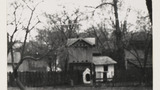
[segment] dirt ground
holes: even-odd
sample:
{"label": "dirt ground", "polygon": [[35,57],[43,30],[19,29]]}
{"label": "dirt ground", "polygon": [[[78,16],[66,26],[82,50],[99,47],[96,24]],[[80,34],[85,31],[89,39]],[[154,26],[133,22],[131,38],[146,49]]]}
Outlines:
{"label": "dirt ground", "polygon": [[[152,87],[27,87],[26,90],[153,90]],[[13,87],[8,87],[8,90],[21,90],[19,88]]]}

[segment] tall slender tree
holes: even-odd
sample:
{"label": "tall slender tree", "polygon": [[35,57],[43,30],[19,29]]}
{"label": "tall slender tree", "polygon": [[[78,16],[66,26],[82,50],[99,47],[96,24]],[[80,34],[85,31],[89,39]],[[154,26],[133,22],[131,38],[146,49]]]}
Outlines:
{"label": "tall slender tree", "polygon": [[101,7],[105,5],[111,5],[112,9],[113,7],[114,15],[114,21],[112,21],[113,27],[115,30],[114,29],[113,33],[115,37],[115,46],[116,44],[115,48],[116,52],[117,52],[115,56],[116,56],[115,59],[118,63],[118,67],[122,69],[125,69],[124,52],[122,41],[122,31],[120,27],[119,17],[118,8],[119,10],[118,3],[119,0],[114,0],[111,2],[103,2],[94,9],[96,9]]}

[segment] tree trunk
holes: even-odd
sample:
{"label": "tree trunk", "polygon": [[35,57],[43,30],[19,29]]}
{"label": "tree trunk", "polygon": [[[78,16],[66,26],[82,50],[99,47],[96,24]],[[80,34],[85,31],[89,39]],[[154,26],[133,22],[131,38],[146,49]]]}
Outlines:
{"label": "tree trunk", "polygon": [[15,79],[17,84],[20,89],[21,90],[26,90],[25,86],[22,84],[18,77]]}
{"label": "tree trunk", "polygon": [[145,85],[146,77],[146,73],[145,68],[142,68],[141,71],[142,75],[141,76],[141,85]]}
{"label": "tree trunk", "polygon": [[116,38],[117,52],[117,56],[118,68],[125,69],[124,53],[124,50],[122,44],[122,35],[119,24],[118,11],[117,4],[118,0],[113,0],[114,5],[114,9],[115,13],[114,12],[115,17],[116,27],[115,26],[116,30],[115,32]]}
{"label": "tree trunk", "polygon": [[150,21],[151,19],[151,24],[152,22],[152,0],[146,0],[146,5],[148,10]]}
{"label": "tree trunk", "polygon": [[14,82],[16,82],[16,84],[20,89],[21,90],[26,90],[25,87],[21,82],[18,77],[18,73],[17,70],[14,69],[13,74],[12,72],[13,79],[14,77]]}

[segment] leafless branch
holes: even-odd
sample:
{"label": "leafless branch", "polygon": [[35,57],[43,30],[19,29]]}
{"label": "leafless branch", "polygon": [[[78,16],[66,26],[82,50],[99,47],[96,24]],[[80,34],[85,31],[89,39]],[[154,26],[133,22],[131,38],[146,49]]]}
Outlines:
{"label": "leafless branch", "polygon": [[21,21],[20,23],[22,16],[23,13],[21,11],[20,17],[18,21],[18,24],[21,24]]}
{"label": "leafless branch", "polygon": [[93,25],[92,28],[94,31],[94,33],[97,39],[100,43],[103,48],[105,49],[105,47],[99,38],[96,32],[96,30]]}
{"label": "leafless branch", "polygon": [[130,52],[128,53],[131,53],[137,60],[141,68],[142,68],[142,64],[139,58],[140,58],[136,52],[136,54],[134,53],[130,50],[125,47],[126,50]]}
{"label": "leafless branch", "polygon": [[32,60],[37,61],[42,59],[48,55],[51,51],[50,49],[48,52],[41,56],[42,57],[37,58],[30,56],[26,56],[20,60],[23,60],[21,61],[28,60]]}
{"label": "leafless branch", "polygon": [[96,9],[103,6],[104,5],[110,5],[114,6],[114,4],[112,3],[103,3],[94,8]]}
{"label": "leafless branch", "polygon": [[30,56],[26,56],[22,58],[21,59],[18,63],[14,69],[15,70],[17,70],[21,64],[22,64],[24,60],[32,60],[37,61],[42,59],[48,55],[51,51],[50,49],[49,51],[39,58],[32,57]]}
{"label": "leafless branch", "polygon": [[30,28],[29,31],[29,32],[36,27],[36,25],[40,23],[40,21],[36,21],[38,22]]}
{"label": "leafless branch", "polygon": [[26,30],[27,28],[27,31],[29,31],[29,27],[34,13],[35,9],[34,8],[31,12],[30,16],[27,26]]}
{"label": "leafless branch", "polygon": [[90,8],[94,8],[95,10],[95,7],[91,6],[86,6],[84,7]]}
{"label": "leafless branch", "polygon": [[27,3],[25,0],[22,0],[31,11],[33,10]]}
{"label": "leafless branch", "polygon": [[41,2],[42,4],[43,0],[39,2],[35,5],[34,10]]}

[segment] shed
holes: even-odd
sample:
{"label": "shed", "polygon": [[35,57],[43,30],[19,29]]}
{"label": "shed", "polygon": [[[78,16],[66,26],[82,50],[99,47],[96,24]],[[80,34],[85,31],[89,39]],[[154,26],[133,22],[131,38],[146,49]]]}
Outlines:
{"label": "shed", "polygon": [[101,82],[105,80],[111,81],[114,75],[114,65],[118,63],[111,58],[107,56],[94,56],[93,58],[93,62],[95,65],[96,79],[96,81],[100,81]]}

